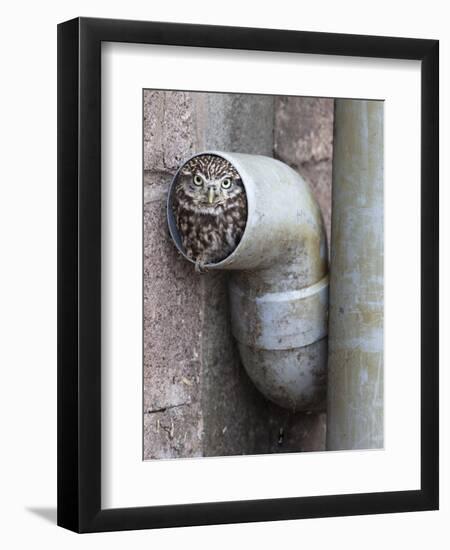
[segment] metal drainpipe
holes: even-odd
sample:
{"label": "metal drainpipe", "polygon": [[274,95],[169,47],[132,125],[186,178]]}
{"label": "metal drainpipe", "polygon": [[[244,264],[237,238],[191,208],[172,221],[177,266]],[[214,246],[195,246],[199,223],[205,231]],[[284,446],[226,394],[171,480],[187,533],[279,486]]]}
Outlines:
{"label": "metal drainpipe", "polygon": [[335,134],[334,138],[331,254],[328,386],[327,450],[377,448],[383,447],[383,101],[335,100]]}
{"label": "metal drainpipe", "polygon": [[[228,160],[240,174],[247,195],[248,217],[243,237],[233,253],[219,263],[206,265],[208,269],[222,269],[231,271],[229,286],[232,331],[238,345],[243,365],[256,386],[267,398],[281,406],[294,411],[315,411],[324,410],[326,402],[328,287],[328,257],[326,235],[320,209],[308,186],[300,176],[286,164],[269,157],[216,151],[206,151],[198,154],[216,154]],[[171,202],[178,171],[169,190],[167,214],[170,233],[179,251],[190,261],[184,253],[173,216]]]}

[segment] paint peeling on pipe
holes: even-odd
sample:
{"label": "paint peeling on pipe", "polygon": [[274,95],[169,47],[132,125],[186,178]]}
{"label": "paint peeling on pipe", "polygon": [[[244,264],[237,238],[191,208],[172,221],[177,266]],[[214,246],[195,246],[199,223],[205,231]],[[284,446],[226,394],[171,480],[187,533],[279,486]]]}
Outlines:
{"label": "paint peeling on pipe", "polygon": [[[309,187],[297,173],[281,161],[265,156],[217,151],[207,151],[196,154],[211,154],[221,156],[230,162],[240,174],[247,196],[248,218],[242,239],[234,251],[221,262],[206,265],[207,269],[230,270],[229,288],[232,332],[238,344],[243,365],[256,386],[268,399],[285,408],[296,411],[316,411],[325,410],[327,375],[328,271],[328,252],[325,229],[320,209]],[[172,197],[178,171],[169,189],[167,214],[170,233],[178,249],[189,262],[194,263],[184,252],[172,212]]]}

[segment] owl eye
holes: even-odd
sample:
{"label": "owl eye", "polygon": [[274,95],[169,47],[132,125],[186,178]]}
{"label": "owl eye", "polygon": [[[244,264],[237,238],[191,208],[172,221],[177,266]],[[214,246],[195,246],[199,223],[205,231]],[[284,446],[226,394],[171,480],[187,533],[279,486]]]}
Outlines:
{"label": "owl eye", "polygon": [[203,183],[203,181],[200,175],[195,175],[193,179],[194,184],[197,186],[201,186]]}
{"label": "owl eye", "polygon": [[222,184],[222,188],[227,189],[231,187],[232,181],[230,178],[226,178],[222,181],[221,186]]}

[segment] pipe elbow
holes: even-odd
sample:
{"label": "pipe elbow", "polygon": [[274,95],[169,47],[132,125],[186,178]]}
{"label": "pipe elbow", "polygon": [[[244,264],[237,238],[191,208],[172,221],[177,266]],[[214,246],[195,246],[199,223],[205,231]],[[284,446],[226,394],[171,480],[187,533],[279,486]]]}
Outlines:
{"label": "pipe elbow", "polygon": [[[328,248],[321,211],[309,187],[299,174],[281,161],[265,156],[217,151],[209,151],[199,154],[213,154],[224,158],[230,162],[240,175],[247,196],[247,221],[241,240],[233,252],[221,262],[206,265],[208,269],[230,270],[229,289],[232,331],[237,342],[243,365],[256,386],[268,399],[285,408],[295,411],[324,410],[326,401],[327,365],[328,286]],[[171,204],[177,173],[169,190],[167,214],[170,233],[179,251],[190,261],[183,249],[173,216]]]}

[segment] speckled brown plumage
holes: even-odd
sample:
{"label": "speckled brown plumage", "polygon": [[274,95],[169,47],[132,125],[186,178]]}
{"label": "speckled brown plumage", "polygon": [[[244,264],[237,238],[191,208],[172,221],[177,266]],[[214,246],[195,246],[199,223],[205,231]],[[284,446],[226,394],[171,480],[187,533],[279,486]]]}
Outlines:
{"label": "speckled brown plumage", "polygon": [[191,259],[195,261],[197,270],[202,270],[205,264],[218,262],[229,256],[239,243],[245,228],[247,216],[247,202],[244,188],[238,172],[230,163],[221,157],[214,155],[199,155],[186,163],[180,171],[175,188],[173,203],[173,210],[175,219],[185,252]]}

